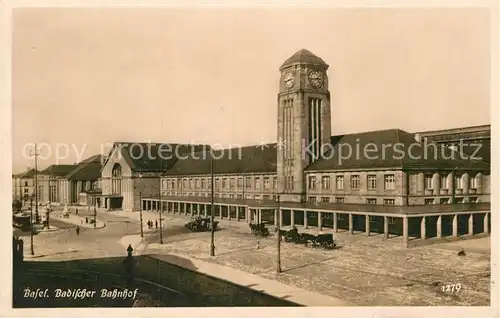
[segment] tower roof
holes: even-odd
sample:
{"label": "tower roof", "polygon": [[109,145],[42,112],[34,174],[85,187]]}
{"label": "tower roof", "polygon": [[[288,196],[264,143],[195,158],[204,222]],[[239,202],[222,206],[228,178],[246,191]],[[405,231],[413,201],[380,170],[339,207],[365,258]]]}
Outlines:
{"label": "tower roof", "polygon": [[323,60],[306,49],[301,49],[294,54],[289,58],[281,65],[280,70],[288,66],[290,66],[294,64],[306,64],[321,65],[327,67],[328,67],[328,63],[327,65]]}

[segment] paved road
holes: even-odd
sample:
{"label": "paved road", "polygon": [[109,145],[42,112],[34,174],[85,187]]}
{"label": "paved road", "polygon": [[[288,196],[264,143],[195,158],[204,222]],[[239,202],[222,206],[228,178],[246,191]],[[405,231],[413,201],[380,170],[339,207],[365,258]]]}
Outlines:
{"label": "paved road", "polygon": [[[34,237],[35,256],[40,255],[47,255],[39,260],[61,260],[81,258],[91,258],[127,255],[123,247],[119,242],[122,237],[126,235],[138,235],[141,231],[138,223],[119,216],[108,213],[104,213],[98,218],[106,223],[106,227],[101,229],[85,228],[81,226],[79,235],[76,234],[75,225],[66,223],[61,220],[51,220],[51,224],[61,228],[59,231],[40,233]],[[25,239],[25,255],[29,255],[30,245],[29,239]],[[79,216],[88,216],[87,211],[80,211]]]}

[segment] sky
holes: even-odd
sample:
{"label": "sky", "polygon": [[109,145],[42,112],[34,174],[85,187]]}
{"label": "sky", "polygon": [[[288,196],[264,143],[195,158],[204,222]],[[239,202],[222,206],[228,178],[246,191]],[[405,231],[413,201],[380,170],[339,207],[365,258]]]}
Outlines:
{"label": "sky", "polygon": [[397,128],[411,132],[490,124],[489,12],[483,9],[337,9],[145,9],[82,9],[68,8],[46,9],[23,8],[13,10],[12,51],[12,131],[13,173],[20,172],[35,164],[29,153],[33,143],[40,144],[38,166],[42,169],[52,164],[70,164],[107,150],[114,141],[141,141],[230,145],[250,145],[277,139],[277,97],[280,76],[279,66],[299,49],[306,48],[330,65],[328,72],[331,101],[333,135]]}

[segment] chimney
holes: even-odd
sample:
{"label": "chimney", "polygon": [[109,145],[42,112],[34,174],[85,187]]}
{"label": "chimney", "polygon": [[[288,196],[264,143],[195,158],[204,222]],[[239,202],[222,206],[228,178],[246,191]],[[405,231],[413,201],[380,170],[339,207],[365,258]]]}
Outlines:
{"label": "chimney", "polygon": [[414,136],[414,139],[418,142],[422,142],[422,139],[420,134],[418,133],[417,132]]}

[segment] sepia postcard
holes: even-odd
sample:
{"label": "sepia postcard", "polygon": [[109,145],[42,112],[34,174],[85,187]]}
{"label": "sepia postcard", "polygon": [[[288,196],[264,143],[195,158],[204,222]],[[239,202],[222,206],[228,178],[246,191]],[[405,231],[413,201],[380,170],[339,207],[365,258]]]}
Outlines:
{"label": "sepia postcard", "polygon": [[369,6],[353,3],[253,3],[67,2],[10,2],[2,5],[2,205],[2,295],[2,317],[19,317],[111,315],[130,316],[269,316],[452,317],[499,317],[498,268],[498,137],[498,41],[497,6],[486,3],[397,4],[387,2]]}

